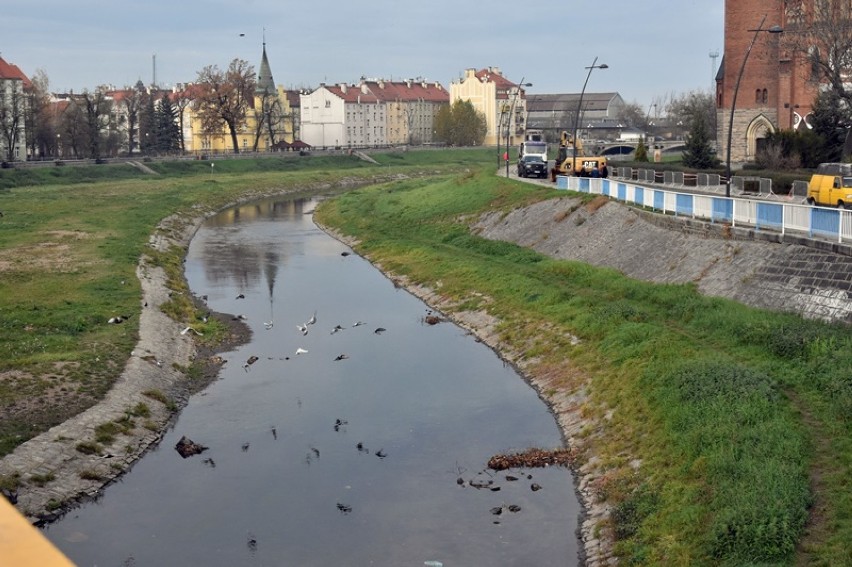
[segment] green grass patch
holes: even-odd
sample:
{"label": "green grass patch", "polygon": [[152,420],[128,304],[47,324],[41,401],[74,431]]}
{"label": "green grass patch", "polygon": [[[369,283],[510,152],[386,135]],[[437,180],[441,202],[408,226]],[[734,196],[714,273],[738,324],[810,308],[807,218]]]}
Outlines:
{"label": "green grass patch", "polygon": [[34,474],[29,477],[28,482],[37,486],[42,487],[56,479],[55,473],[50,472],[45,474]]}
{"label": "green grass patch", "polygon": [[102,452],[103,448],[99,443],[91,441],[85,441],[79,442],[76,446],[76,450],[81,453],[89,455],[94,454],[99,454]]}

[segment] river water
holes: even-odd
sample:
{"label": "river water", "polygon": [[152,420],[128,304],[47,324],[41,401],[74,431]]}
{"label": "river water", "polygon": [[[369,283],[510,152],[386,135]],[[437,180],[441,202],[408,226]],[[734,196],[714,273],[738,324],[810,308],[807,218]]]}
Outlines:
{"label": "river water", "polygon": [[[218,380],[191,399],[161,443],[96,501],[76,509],[45,529],[46,535],[79,566],[367,566],[572,566],[578,563],[577,523],[580,510],[569,471],[562,468],[518,470],[499,473],[485,469],[489,456],[533,447],[556,448],[562,441],[554,418],[531,387],[488,348],[453,323],[425,324],[429,308],[313,224],[310,214],[315,200],[279,198],[231,208],[208,220],[192,240],[185,266],[189,287],[215,311],[244,315],[253,332],[251,342],[227,354]],[[209,448],[202,454],[183,459],[173,447],[183,435]]]}

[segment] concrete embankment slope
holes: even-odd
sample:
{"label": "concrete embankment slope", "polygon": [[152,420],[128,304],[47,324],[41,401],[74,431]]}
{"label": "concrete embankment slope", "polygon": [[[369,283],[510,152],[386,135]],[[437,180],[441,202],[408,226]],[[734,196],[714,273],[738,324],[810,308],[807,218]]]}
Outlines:
{"label": "concrete embankment slope", "polygon": [[805,317],[852,323],[852,246],[790,238],[667,216],[637,210],[601,197],[584,206],[579,198],[565,197],[538,203],[509,213],[496,212],[483,216],[473,227],[484,238],[513,242],[556,258],[577,260],[593,265],[613,268],[632,278],[659,283],[695,283],[701,293],[735,300],[754,307],[798,313]]}

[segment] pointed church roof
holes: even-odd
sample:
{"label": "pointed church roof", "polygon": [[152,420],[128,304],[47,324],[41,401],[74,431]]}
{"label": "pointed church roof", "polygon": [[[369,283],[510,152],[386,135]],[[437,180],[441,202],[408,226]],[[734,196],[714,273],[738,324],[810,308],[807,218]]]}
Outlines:
{"label": "pointed church roof", "polygon": [[276,89],[266,51],[266,45],[264,40],[261,65],[257,76],[257,80],[255,92],[256,95],[272,94],[276,94]]}

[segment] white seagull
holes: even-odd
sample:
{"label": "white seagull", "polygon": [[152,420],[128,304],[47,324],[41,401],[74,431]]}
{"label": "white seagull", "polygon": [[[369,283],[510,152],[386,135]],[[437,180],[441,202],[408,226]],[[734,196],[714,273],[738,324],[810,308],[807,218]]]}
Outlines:
{"label": "white seagull", "polygon": [[297,325],[298,330],[304,335],[307,335],[308,333],[307,325]]}
{"label": "white seagull", "polygon": [[307,325],[312,325],[316,323],[316,310],[311,317],[309,319],[306,324]]}
{"label": "white seagull", "polygon": [[298,349],[297,347],[296,353],[297,355],[304,354],[308,353],[309,351],[306,349],[299,347]]}

